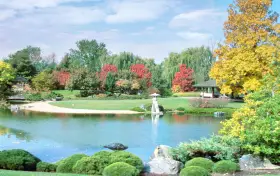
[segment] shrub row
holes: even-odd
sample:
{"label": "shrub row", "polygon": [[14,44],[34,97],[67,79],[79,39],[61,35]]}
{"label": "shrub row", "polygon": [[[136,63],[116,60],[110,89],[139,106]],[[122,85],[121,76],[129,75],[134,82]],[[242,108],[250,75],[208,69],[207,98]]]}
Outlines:
{"label": "shrub row", "polygon": [[92,156],[88,156],[83,154],[76,154],[62,160],[54,164],[43,162],[39,159],[33,155],[26,151],[18,149],[13,150],[6,150],[0,151],[0,169],[13,170],[35,171],[46,172],[70,173],[87,174],[93,175],[116,176],[137,176],[143,170],[144,166],[140,158],[128,152],[122,151],[113,152],[103,151],[97,153]]}
{"label": "shrub row", "polygon": [[222,108],[227,106],[229,102],[229,99],[223,98],[213,98],[209,99],[203,98],[191,98],[193,99],[189,99],[190,106],[194,108]]}
{"label": "shrub row", "polygon": [[57,98],[55,97],[59,97],[63,98],[63,95],[62,95],[58,93],[52,92],[45,94],[38,93],[34,93],[28,92],[30,93],[25,93],[24,96],[25,99],[29,101],[35,101],[50,100]]}
{"label": "shrub row", "polygon": [[218,162],[214,164],[214,162],[208,159],[199,157],[200,158],[195,158],[187,162],[186,161],[185,168],[181,170],[180,175],[181,176],[209,176],[211,172],[218,173],[233,173],[239,170],[239,165],[231,161],[227,160],[223,160]]}
{"label": "shrub row", "polygon": [[[71,156],[58,163],[57,172],[66,173],[88,174],[93,175],[100,175],[104,174],[108,176],[113,176],[124,175],[131,176],[138,175],[142,171],[144,167],[141,159],[138,157],[128,152],[123,151],[111,152],[106,151],[102,151],[97,153],[92,156],[89,156],[78,154]],[[106,173],[105,171],[106,168]]]}

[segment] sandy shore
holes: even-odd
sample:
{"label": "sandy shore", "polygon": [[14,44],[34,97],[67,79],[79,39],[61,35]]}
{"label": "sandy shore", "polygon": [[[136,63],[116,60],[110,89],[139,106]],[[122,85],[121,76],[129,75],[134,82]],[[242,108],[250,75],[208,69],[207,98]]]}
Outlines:
{"label": "sandy shore", "polygon": [[49,104],[49,102],[34,102],[36,103],[25,104],[20,106],[20,109],[28,111],[37,112],[49,113],[58,114],[99,114],[140,114],[142,113],[134,111],[128,110],[93,110],[81,109],[77,109],[63,108],[55,106]]}

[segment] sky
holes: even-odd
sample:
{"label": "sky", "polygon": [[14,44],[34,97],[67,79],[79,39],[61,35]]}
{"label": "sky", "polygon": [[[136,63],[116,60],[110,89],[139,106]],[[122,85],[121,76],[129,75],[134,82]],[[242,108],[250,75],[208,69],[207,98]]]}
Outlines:
{"label": "sky", "polygon": [[[131,52],[145,58],[154,58],[156,62],[160,62],[167,57],[170,52],[179,52],[189,47],[194,47],[203,45],[213,47],[218,42],[223,41],[223,24],[227,17],[227,10],[228,6],[233,0],[128,0],[0,0],[0,58],[6,57],[9,54],[30,45],[39,47],[43,50],[43,55],[56,54],[58,61],[71,48],[75,48],[76,41],[83,39],[95,39],[99,42],[104,42],[111,53],[118,53],[124,51]],[[280,13],[280,0],[274,0],[273,10]]]}

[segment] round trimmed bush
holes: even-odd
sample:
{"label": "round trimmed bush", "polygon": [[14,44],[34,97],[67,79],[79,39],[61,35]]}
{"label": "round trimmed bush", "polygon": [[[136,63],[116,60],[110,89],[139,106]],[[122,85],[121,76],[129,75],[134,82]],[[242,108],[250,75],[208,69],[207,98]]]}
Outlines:
{"label": "round trimmed bush", "polygon": [[223,160],[221,161],[220,161],[214,164],[213,171],[213,172],[218,173],[231,173],[235,172],[239,170],[239,166],[238,164],[233,162],[229,160]]}
{"label": "round trimmed bush", "polygon": [[57,165],[57,170],[55,170],[59,173],[73,173],[73,167],[77,162],[78,161],[83,158],[88,156],[84,154],[75,154],[65,159],[62,160],[64,161],[59,162],[58,167]]}
{"label": "round trimmed bush", "polygon": [[197,166],[201,167],[205,169],[209,172],[211,172],[214,165],[213,161],[210,160],[205,158],[197,157],[199,158],[195,158],[186,162],[185,167],[193,166]]}
{"label": "round trimmed bush", "polygon": [[131,153],[124,151],[115,151],[117,152],[112,152],[111,155],[111,163],[122,162],[124,162],[131,165],[132,166],[136,167],[136,169],[137,169],[139,173],[143,170],[144,166],[142,160],[137,156]]}
{"label": "round trimmed bush", "polygon": [[179,107],[175,110],[180,111],[185,111],[185,108],[181,107]]}
{"label": "round trimmed bush", "polygon": [[14,149],[12,150],[4,150],[0,152],[0,169],[15,170],[36,171],[36,166],[40,161],[40,159],[39,159],[30,153],[24,150],[18,149]]}
{"label": "round trimmed bush", "polygon": [[205,169],[201,167],[197,166],[190,166],[188,167],[184,167],[186,168],[182,169],[179,176],[208,176],[210,175],[208,171]]}
{"label": "round trimmed bush", "polygon": [[135,167],[123,162],[116,162],[118,163],[114,163],[110,165],[105,168],[102,175],[105,176],[138,176],[139,174],[138,170]]}
{"label": "round trimmed bush", "polygon": [[43,172],[55,172],[57,167],[57,165],[45,162],[39,162],[38,164],[37,162],[36,171]]}
{"label": "round trimmed bush", "polygon": [[96,153],[91,157],[89,157],[83,158],[76,163],[73,168],[73,170],[75,173],[82,174],[89,174],[93,175],[94,174],[101,175],[105,167],[109,166],[111,163],[111,162],[110,155],[111,157],[111,152],[103,151]]}

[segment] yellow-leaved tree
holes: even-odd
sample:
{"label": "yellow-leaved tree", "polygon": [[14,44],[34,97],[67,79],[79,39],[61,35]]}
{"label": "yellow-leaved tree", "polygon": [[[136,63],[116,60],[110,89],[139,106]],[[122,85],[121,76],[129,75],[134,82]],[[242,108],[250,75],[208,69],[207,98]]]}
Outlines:
{"label": "yellow-leaved tree", "polygon": [[265,74],[271,72],[270,67],[272,61],[280,61],[280,56],[277,52],[279,45],[280,28],[277,22],[278,14],[271,11],[272,0],[234,0],[234,3],[230,5],[228,11],[229,15],[227,20],[224,25],[224,29],[225,39],[224,43],[219,45],[218,49],[215,52],[219,60],[215,63],[210,72],[210,77],[216,80],[221,89],[221,93],[229,94],[233,93],[238,94],[243,94],[260,89],[261,84],[261,80]]}

